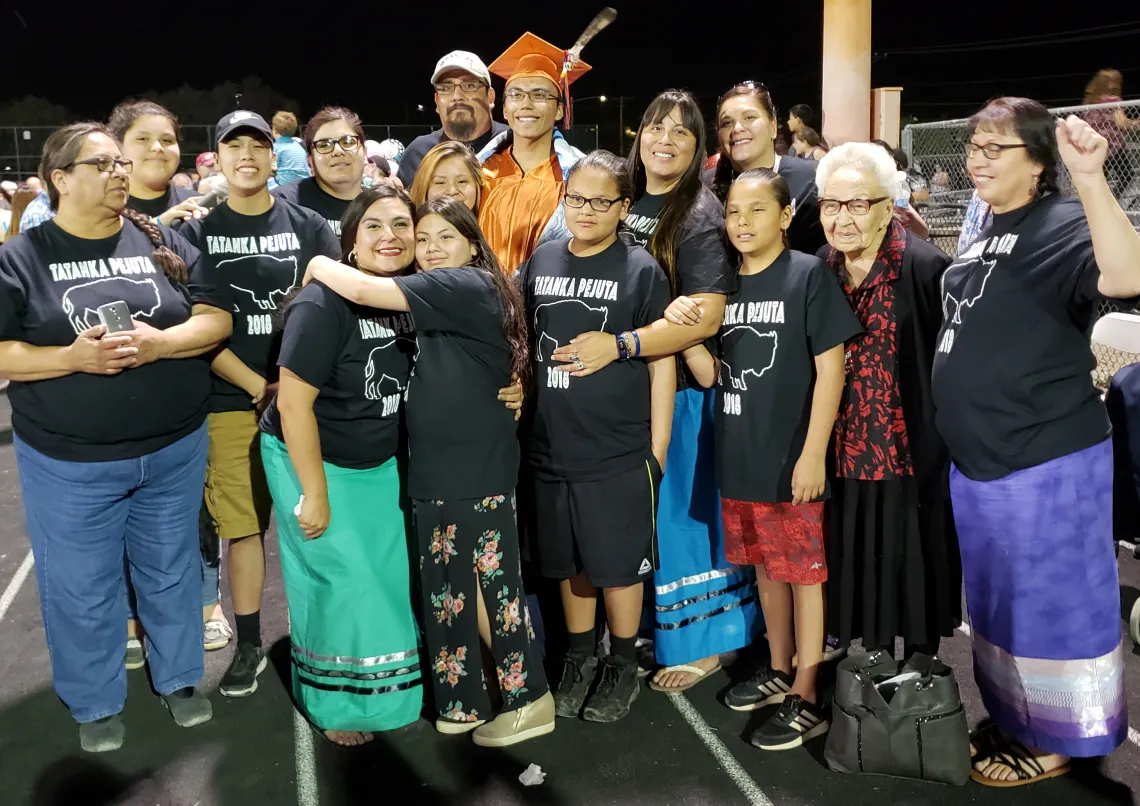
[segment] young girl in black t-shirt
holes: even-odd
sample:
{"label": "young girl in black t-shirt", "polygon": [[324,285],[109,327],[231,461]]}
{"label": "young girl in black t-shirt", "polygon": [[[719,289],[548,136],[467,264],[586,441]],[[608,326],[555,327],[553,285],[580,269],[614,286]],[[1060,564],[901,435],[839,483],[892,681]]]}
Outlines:
{"label": "young girl in black t-shirt", "polygon": [[[617,237],[634,190],[623,160],[606,151],[595,151],[572,167],[566,186],[566,219],[573,238],[541,245],[519,270],[532,330],[535,406],[525,442],[533,482],[533,540],[538,568],[545,577],[561,580],[561,595],[570,644],[556,696],[557,715],[610,723],[627,715],[640,690],[634,649],[641,615],[644,580],[652,577],[656,564],[655,532],[658,490],[669,442],[676,386],[674,358],[638,359],[639,342],[633,332],[659,319],[670,296],[666,274],[648,252]],[[553,361],[553,351],[584,331],[608,334],[622,359],[590,376],[577,375],[585,364],[572,352],[569,365]],[[612,653],[601,660],[600,682],[593,688],[599,664],[594,652],[598,587],[603,590]]]}
{"label": "young girl in black t-shirt", "polygon": [[[415,326],[417,352],[405,407],[410,456],[408,490],[414,507],[426,638],[440,732],[458,734],[472,731],[475,744],[502,748],[554,730],[554,704],[547,685],[522,586],[514,497],[519,461],[515,416],[497,400],[512,375],[526,376],[527,348],[524,311],[517,289],[503,273],[481,233],[473,214],[458,201],[436,198],[417,210],[416,256],[423,273],[401,277],[368,277],[333,261],[319,257],[309,264],[309,276],[354,303],[410,313]],[[491,702],[481,672],[481,643],[490,649],[503,703],[503,710],[490,722]]]}
{"label": "young girl in black t-shirt", "polygon": [[[786,232],[792,221],[792,201],[787,181],[770,169],[747,170],[733,183],[727,198],[726,231],[742,260],[737,290],[727,299],[717,359],[701,344],[683,354],[696,379],[706,387],[717,385],[717,456],[727,559],[738,565],[754,565],[768,636],[772,664],[727,692],[725,703],[735,710],[752,710],[776,703],[784,704],[752,734],[751,743],[764,750],[788,750],[827,732],[828,724],[815,687],[824,638],[823,582],[828,578],[822,535],[823,498],[827,495],[825,456],[844,384],[844,342],[861,329],[833,276],[819,259],[786,249]],[[793,672],[793,657],[798,647],[798,668]]]}

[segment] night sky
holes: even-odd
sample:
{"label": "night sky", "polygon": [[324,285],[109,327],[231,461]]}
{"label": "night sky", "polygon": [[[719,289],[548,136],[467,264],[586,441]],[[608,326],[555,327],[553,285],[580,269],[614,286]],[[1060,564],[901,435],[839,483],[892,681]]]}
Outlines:
{"label": "night sky", "polygon": [[[526,29],[560,46],[569,46],[601,5],[554,2],[548,12],[537,3],[418,3],[386,4],[307,2],[291,6],[267,3],[207,4],[85,5],[61,25],[61,8],[50,2],[16,1],[0,11],[7,76],[0,101],[32,93],[62,104],[80,116],[104,117],[116,100],[148,88],[173,89],[184,83],[203,88],[251,74],[296,100],[303,115],[330,101],[349,105],[369,123],[432,123],[430,72],[440,55],[456,47],[475,51],[488,63]],[[936,0],[874,0],[874,86],[903,85],[903,113],[925,120],[968,115],[991,95],[1024,93],[1053,106],[1079,102],[1086,81],[1100,67],[1115,67],[1125,72],[1125,96],[1140,96],[1140,8],[1134,0],[1068,4],[1062,12],[1046,11],[1050,3],[989,0],[979,3],[953,3]],[[748,0],[735,3],[614,2],[619,19],[586,49],[584,57],[595,69],[575,85],[576,97],[608,95],[612,103],[583,102],[576,108],[577,122],[609,122],[617,96],[625,96],[625,124],[638,116],[655,91],[680,85],[712,100],[735,81],[750,78],[767,82],[782,112],[795,103],[819,104],[822,1],[765,3]],[[1008,41],[1044,35],[1054,40],[1046,47],[1010,47]],[[1007,41],[996,49],[977,49],[977,42]],[[923,54],[924,48],[960,48]],[[1056,43],[1061,36],[1084,40]],[[1132,35],[1104,37],[1122,30]],[[698,10],[721,9],[715,16]]]}

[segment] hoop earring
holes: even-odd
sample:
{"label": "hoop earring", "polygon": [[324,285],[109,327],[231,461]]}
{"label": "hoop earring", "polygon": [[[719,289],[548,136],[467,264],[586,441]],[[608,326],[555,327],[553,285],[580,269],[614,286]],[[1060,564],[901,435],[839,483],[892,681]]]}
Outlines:
{"label": "hoop earring", "polygon": [[347,258],[350,264],[355,265],[356,261],[355,247],[350,252]]}

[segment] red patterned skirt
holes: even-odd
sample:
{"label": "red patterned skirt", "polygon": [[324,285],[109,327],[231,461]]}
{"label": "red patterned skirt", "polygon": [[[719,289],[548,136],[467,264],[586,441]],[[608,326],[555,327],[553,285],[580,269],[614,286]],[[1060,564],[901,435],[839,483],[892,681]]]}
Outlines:
{"label": "red patterned skirt", "polygon": [[822,534],[824,502],[808,503],[797,506],[790,503],[758,503],[721,498],[726,560],[737,565],[763,566],[767,577],[772,580],[804,585],[820,584],[827,580],[827,567]]}

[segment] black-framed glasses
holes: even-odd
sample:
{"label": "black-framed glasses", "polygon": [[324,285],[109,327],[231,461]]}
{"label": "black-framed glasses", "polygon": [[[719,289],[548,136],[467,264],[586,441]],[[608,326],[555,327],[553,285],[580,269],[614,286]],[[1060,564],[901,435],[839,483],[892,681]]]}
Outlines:
{"label": "black-framed glasses", "polygon": [[891,197],[880,197],[872,199],[860,198],[845,200],[830,199],[826,198],[819,200],[819,206],[822,214],[831,216],[838,215],[842,209],[846,208],[851,216],[866,216],[874,205],[887,201]]}
{"label": "black-framed glasses", "polygon": [[515,102],[520,102],[529,97],[532,102],[537,103],[548,103],[560,101],[561,97],[544,89],[536,89],[527,91],[516,88],[512,88],[505,91],[505,98],[510,101]]}
{"label": "black-framed glasses", "polygon": [[623,197],[612,199],[607,199],[603,197],[588,198],[575,194],[567,194],[565,197],[565,202],[568,207],[575,209],[579,209],[584,207],[588,203],[593,210],[600,213],[608,212],[614,204],[618,203],[623,200]]}
{"label": "black-framed glasses", "polygon": [[344,152],[355,152],[360,146],[362,139],[355,135],[345,135],[339,138],[324,138],[313,141],[312,147],[314,151],[320,154],[328,154],[332,153],[338,144]]}
{"label": "black-framed glasses", "polygon": [[451,96],[457,89],[467,95],[473,95],[488,87],[482,81],[473,80],[471,81],[449,82],[440,82],[435,84],[435,90],[438,95],[443,96]]}
{"label": "black-framed glasses", "polygon": [[1007,144],[992,143],[984,145],[980,145],[972,141],[967,140],[964,145],[966,154],[968,158],[975,157],[979,152],[983,154],[987,160],[994,161],[1001,157],[1004,151],[1014,149],[1023,148],[1027,147],[1025,143]]}
{"label": "black-framed glasses", "polygon": [[128,159],[117,158],[109,156],[99,156],[83,160],[75,161],[63,166],[62,170],[68,171],[79,165],[94,165],[101,173],[111,173],[117,165],[121,167],[125,173],[130,174],[133,170],[133,161]]}

